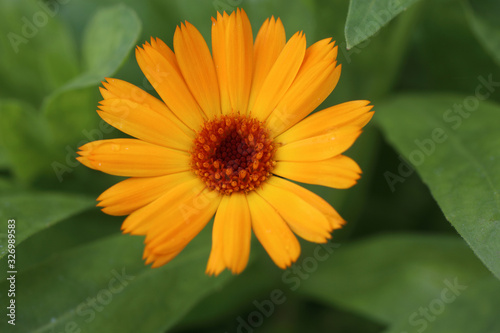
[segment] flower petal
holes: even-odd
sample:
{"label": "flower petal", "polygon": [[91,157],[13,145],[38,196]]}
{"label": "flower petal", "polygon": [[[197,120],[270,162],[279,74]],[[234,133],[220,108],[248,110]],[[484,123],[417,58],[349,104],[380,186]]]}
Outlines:
{"label": "flower petal", "polygon": [[227,213],[227,209],[229,201],[229,196],[223,195],[214,219],[214,223],[212,233],[212,245],[211,250],[206,269],[206,274],[211,275],[218,275],[227,267],[224,260],[224,254],[223,256],[224,246],[223,239],[224,235],[224,231],[223,229],[225,225]]}
{"label": "flower petal", "polygon": [[285,132],[277,137],[276,141],[284,143],[288,143],[328,133],[329,131],[334,130],[343,126],[352,126],[361,128],[369,122],[373,115],[373,112],[369,112],[372,108],[369,101],[358,100],[360,101],[352,101],[333,106],[318,112],[308,117]]}
{"label": "flower petal", "polygon": [[290,227],[294,233],[306,240],[318,243],[324,243],[331,237],[330,232],[332,228],[327,218],[322,212],[306,201],[298,194],[290,191],[279,186],[280,182],[288,182],[280,178],[273,182],[268,182],[262,188],[255,191],[262,197],[277,211]]}
{"label": "flower petal", "polygon": [[264,122],[269,115],[280,101],[293,82],[301,65],[304,58],[306,47],[306,40],[305,36],[302,32],[298,32],[292,36],[285,46],[266,77],[251,109],[251,115]]}
{"label": "flower petal", "polygon": [[[176,149],[188,151],[191,147],[194,137],[194,133],[176,118],[164,104],[160,102],[163,107],[158,109],[152,109],[148,100],[155,98],[144,92],[150,98],[146,98],[141,104],[128,97],[124,98],[106,98],[102,101],[98,111],[97,111],[101,118],[114,127],[130,135],[145,141],[156,144]],[[103,92],[107,90],[102,89]]]}
{"label": "flower petal", "polygon": [[150,249],[145,248],[143,257],[146,261],[145,265],[152,263],[153,263],[151,267],[152,268],[157,268],[162,266],[166,264],[176,257],[181,251],[182,253],[182,249],[179,250],[171,253],[165,254],[149,253],[146,251]]}
{"label": "flower petal", "polygon": [[223,16],[218,13],[217,20],[213,22],[212,33],[212,46],[214,61],[221,86],[221,93],[222,99],[229,98],[229,106],[225,100],[223,103],[222,111],[225,115],[232,111],[246,113],[252,81],[253,67],[253,36],[251,26],[248,18],[244,10],[239,9],[228,17],[227,13]]}
{"label": "flower petal", "polygon": [[117,216],[130,214],[136,210],[141,208],[155,200],[180,183],[188,181],[191,177],[191,171],[186,172],[177,173],[164,176],[154,177],[129,178],[114,185],[102,193],[97,199],[99,202],[98,206],[103,208],[101,210],[107,214]]}
{"label": "flower petal", "polygon": [[303,187],[286,180],[282,179],[278,177],[270,177],[267,182],[267,183],[275,186],[295,194],[308,203],[316,209],[320,211],[323,215],[327,217],[332,229],[338,229],[342,227],[345,223],[341,216],[336,212],[334,208],[318,195],[308,190]]}
{"label": "flower petal", "polygon": [[270,71],[286,44],[286,39],[285,30],[280,19],[275,20],[273,16],[271,19],[266,19],[266,20],[261,27],[257,35],[254,46],[254,69],[252,86],[250,96],[248,111],[252,110],[256,98],[261,89],[264,82]]}
{"label": "flower petal", "polygon": [[273,207],[257,193],[255,191],[248,193],[247,198],[251,215],[253,232],[276,265],[283,269],[295,262],[300,254],[300,245],[297,239],[283,219]]}
{"label": "flower petal", "polygon": [[355,161],[348,157],[343,155],[339,155],[322,161],[306,162],[295,162],[279,161],[273,171],[274,174],[285,178],[304,183],[320,185],[341,189],[345,189],[355,185],[361,174],[361,170]]}
{"label": "flower petal", "polygon": [[105,88],[99,87],[101,94],[104,99],[120,99],[129,101],[136,104],[141,105],[146,108],[157,113],[162,116],[167,118],[185,132],[190,135],[193,131],[186,127],[186,125],[167,107],[165,103],[144,91],[140,88],[132,84],[122,80],[111,78],[106,78],[106,81],[101,82]]}
{"label": "flower petal", "polygon": [[147,43],[143,45],[143,49],[139,47],[136,48],[136,57],[138,63],[146,77],[168,107],[172,112],[190,128],[195,131],[200,128],[204,120],[202,111],[189,90],[182,76],[175,57],[172,57],[173,53],[165,44],[157,42],[155,45],[158,49]]}
{"label": "flower petal", "polygon": [[229,19],[229,15],[225,12],[221,14],[217,11],[217,19],[212,17],[212,28],[211,32],[213,60],[215,65],[219,84],[221,103],[221,110],[222,114],[229,114],[232,110],[231,100],[229,96],[228,77],[227,59],[226,40],[226,32]]}
{"label": "flower petal", "polygon": [[336,66],[337,47],[333,47],[333,43],[329,43],[331,39],[327,39],[318,42],[309,47],[306,51],[304,60],[294,81],[286,93],[268,118],[267,123],[271,131],[273,136],[278,135],[304,118],[323,102],[333,90],[339,79],[341,70],[341,66]]}
{"label": "flower petal", "polygon": [[[167,209],[167,214],[160,206],[156,205],[158,220],[164,222],[161,224],[158,223],[148,230],[145,241],[146,247],[151,249],[152,253],[161,254],[168,254],[176,252],[183,249],[207,224],[215,213],[221,200],[221,196],[216,193],[210,192],[206,187],[203,191],[192,197],[191,201],[185,202],[179,206],[172,209]],[[151,217],[156,218],[156,215]]]}
{"label": "flower petal", "polygon": [[[122,225],[122,229],[124,233],[130,233],[136,235],[145,235],[153,230],[157,230],[162,231],[165,225],[164,221],[169,220],[168,216],[172,214],[172,211],[177,210],[187,202],[192,202],[194,197],[200,194],[205,187],[205,185],[197,176],[190,172],[184,173],[182,181],[179,181],[160,196],[149,204],[140,209],[135,211],[126,218]],[[160,215],[166,217],[163,220],[156,217]]]}
{"label": "flower petal", "polygon": [[241,193],[235,193],[231,195],[223,197],[215,217],[213,231],[212,250],[207,267],[207,273],[218,275],[223,269],[227,267],[235,274],[240,273],[246,266],[249,258],[251,235],[251,220],[246,195]]}
{"label": "flower petal", "polygon": [[320,135],[288,143],[278,147],[275,156],[275,160],[280,161],[321,161],[333,157],[342,153],[352,145],[361,133],[361,129],[357,126],[349,126],[331,130],[325,134]]}
{"label": "flower petal", "polygon": [[223,254],[226,265],[234,274],[241,273],[246,266],[249,258],[251,237],[251,218],[247,200],[245,194],[235,193],[230,196],[224,226],[223,240],[224,248]]}
{"label": "flower petal", "polygon": [[180,69],[192,94],[208,118],[211,119],[221,114],[220,104],[219,87],[213,60],[207,45],[200,32],[191,23],[187,22],[176,28],[174,36],[174,48],[177,61]]}
{"label": "flower petal", "polygon": [[164,58],[168,60],[168,62],[172,64],[179,75],[183,75],[182,74],[178,66],[176,58],[174,52],[160,39],[151,37],[150,44],[152,49],[153,49],[159,52]]}
{"label": "flower petal", "polygon": [[112,139],[110,140],[101,140],[88,143],[80,147],[78,153],[80,157],[76,158],[83,164],[90,168],[114,175],[129,177],[147,177],[158,176],[190,170],[190,156],[188,153],[148,143],[140,140],[132,139]]}

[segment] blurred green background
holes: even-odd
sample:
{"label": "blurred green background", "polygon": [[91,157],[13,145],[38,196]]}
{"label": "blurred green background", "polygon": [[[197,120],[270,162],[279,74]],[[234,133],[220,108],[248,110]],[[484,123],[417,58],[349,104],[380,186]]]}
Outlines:
{"label": "blurred green background", "polygon": [[[0,0],[0,314],[0,332],[281,332],[500,333],[500,135],[500,5],[499,1],[419,0],[284,1],[252,0],[123,1],[73,0],[32,1]],[[142,262],[143,238],[119,234],[123,217],[109,217],[95,207],[95,197],[120,179],[85,168],[74,160],[77,148],[87,141],[125,136],[102,122],[94,111],[100,98],[98,87],[105,77],[121,78],[155,94],[134,60],[133,47],[157,36],[171,46],[175,26],[185,20],[192,22],[210,42],[211,17],[218,11],[232,11],[239,7],[247,11],[255,36],[262,22],[271,15],[282,18],[288,36],[303,29],[309,43],[332,36],[338,46],[342,73],[339,85],[319,109],[354,99],[368,99],[374,104],[375,116],[348,154],[359,163],[364,173],[358,185],[346,191],[306,185],[331,203],[348,222],[345,228],[334,233],[331,244],[321,245],[302,242],[302,253],[296,264],[284,272],[275,266],[257,241],[253,242],[248,268],[238,277],[225,272],[216,278],[203,274],[210,250],[211,223],[174,261],[158,269],[151,269]],[[8,221],[16,219],[15,298],[9,294]],[[16,326],[8,324],[7,307],[13,297],[16,302]]]}

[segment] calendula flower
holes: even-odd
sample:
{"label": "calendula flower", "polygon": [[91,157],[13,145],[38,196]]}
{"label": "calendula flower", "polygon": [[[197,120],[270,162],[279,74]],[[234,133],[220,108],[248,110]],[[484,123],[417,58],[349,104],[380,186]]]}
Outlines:
{"label": "calendula flower", "polygon": [[342,68],[336,63],[337,49],[331,39],[324,39],[306,48],[306,36],[299,31],[286,42],[285,31],[281,21],[272,17],[264,22],[254,42],[250,21],[242,9],[228,15],[217,13],[217,19],[212,19],[212,55],[202,36],[194,26],[186,22],[175,29],[173,51],[158,38],[135,49],[138,64],[162,100],[157,99],[134,85],[117,79],[107,79],[101,91],[103,99],[97,112],[107,123],[136,138],[101,140],[88,143],[80,148],[78,160],[88,167],[114,175],[130,177],[106,190],[98,199],[104,212],[111,215],[128,215],[122,226],[123,232],[135,235],[145,235],[144,259],[155,268],[172,260],[207,224],[215,214],[212,237],[212,247],[206,271],[216,275],[226,268],[237,274],[244,269],[249,257],[252,230],[273,261],[281,268],[291,265],[300,255],[300,246],[295,234],[308,241],[320,243],[327,242],[333,230],[340,228],[345,222],[335,210],[321,197],[288,180],[339,188],[348,188],[355,184],[361,172],[357,164],[342,153],[351,146],[373,114],[368,101],[353,101],[331,107],[307,117],[334,90]]}

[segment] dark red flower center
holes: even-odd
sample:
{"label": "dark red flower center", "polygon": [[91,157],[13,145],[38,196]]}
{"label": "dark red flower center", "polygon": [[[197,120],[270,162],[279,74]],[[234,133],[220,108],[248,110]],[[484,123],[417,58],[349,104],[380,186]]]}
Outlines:
{"label": "dark red flower center", "polygon": [[275,164],[273,159],[276,148],[273,142],[270,138],[267,130],[262,123],[256,119],[235,114],[236,115],[225,115],[205,123],[201,131],[197,134],[192,152],[192,169],[210,188],[224,194],[228,195],[234,192],[248,192],[257,188],[270,176]]}

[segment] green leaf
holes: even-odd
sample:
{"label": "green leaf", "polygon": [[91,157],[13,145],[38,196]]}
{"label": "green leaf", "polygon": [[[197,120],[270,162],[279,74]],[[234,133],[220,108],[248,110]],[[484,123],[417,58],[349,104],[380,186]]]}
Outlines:
{"label": "green leaf", "polygon": [[465,11],[469,24],[477,38],[487,51],[497,63],[500,67],[500,22],[498,19],[498,14],[500,11],[500,3],[494,0],[469,2],[465,0],[463,2]]}
{"label": "green leaf", "polygon": [[[5,149],[3,146],[1,138],[0,141],[0,169],[8,168],[9,164],[8,158],[7,158]],[[0,112],[0,118],[1,116],[2,118],[1,114]],[[1,105],[0,107],[1,109]]]}
{"label": "green leaf", "polygon": [[[102,139],[104,134],[112,132],[110,128],[103,120],[98,125],[98,116],[96,112],[73,112],[80,107],[90,110],[94,109],[97,101],[90,97],[97,92],[88,89],[66,92],[52,104],[53,109],[72,110],[62,117],[52,113],[44,117],[29,104],[14,100],[0,100],[0,162],[3,167],[8,167],[20,183],[28,184],[40,179],[44,176],[44,181],[49,181],[53,183],[56,179],[62,182],[64,176],[80,164],[75,158],[78,146],[75,137],[85,138],[87,140],[80,140],[80,145],[92,140]],[[70,122],[84,129],[68,126]],[[51,133],[49,128],[53,128]]]}
{"label": "green leaf", "polygon": [[68,170],[67,164],[61,161],[74,161],[73,155],[67,157],[70,152],[76,150],[78,139],[102,139],[104,134],[110,132],[109,127],[98,124],[99,118],[95,112],[98,90],[93,88],[83,89],[92,85],[97,85],[104,77],[112,75],[125,60],[138,37],[140,30],[140,22],[134,11],[122,5],[118,5],[99,11],[87,28],[83,48],[86,67],[86,71],[52,93],[44,102],[42,116],[38,115],[33,108],[26,104],[8,100],[0,104],[2,146],[13,169],[18,178],[25,182],[31,181],[39,174],[52,171],[50,166],[58,173],[53,163],[63,166],[64,170]]}
{"label": "green leaf", "polygon": [[134,10],[121,4],[99,10],[89,23],[85,30],[83,42],[83,50],[84,72],[72,81],[65,85],[64,90],[74,89],[94,85],[116,72],[123,63],[135,45],[141,30],[141,22]]}
{"label": "green leaf", "polygon": [[352,48],[375,34],[385,25],[395,17],[418,0],[372,0],[368,1],[364,0],[351,0],[350,3],[345,26],[345,35],[348,49]]}
{"label": "green leaf", "polygon": [[[430,333],[443,333],[496,332],[500,332],[500,322],[498,319],[498,310],[500,307],[500,285],[497,279],[492,276],[482,278],[478,279],[471,283],[462,287],[466,289],[457,296],[457,298],[450,302],[443,298],[441,293],[437,293],[433,296],[429,295],[429,300],[414,308],[407,318],[403,318],[398,322],[394,324],[384,333],[391,333],[412,332],[416,330],[424,331]],[[447,298],[454,294],[447,293]]]}
{"label": "green leaf", "polygon": [[[345,28],[345,13],[348,9],[348,2],[334,2],[326,0],[318,0],[317,10],[314,16],[318,24],[318,39],[332,37],[338,47],[338,61],[342,66],[341,78],[334,91],[322,106],[324,107],[354,99],[361,99],[374,100],[388,93],[399,77],[400,69],[404,64],[404,60],[418,22],[422,15],[422,6],[414,6],[398,17],[390,29],[383,29],[376,37],[348,49],[347,43],[341,39]],[[308,41],[312,42],[316,40],[307,37]],[[307,26],[307,21],[301,23]],[[373,65],[376,58],[376,66]]]}
{"label": "green leaf", "polygon": [[85,71],[56,91],[45,100],[43,108],[43,113],[49,121],[49,126],[55,142],[71,143],[84,135],[81,130],[91,132],[98,127],[98,117],[94,111],[96,106],[97,89],[82,89],[99,84],[104,78],[113,75],[123,63],[136,43],[141,29],[141,23],[134,11],[124,5],[118,5],[99,10],[88,25],[85,32],[83,43],[83,51],[85,67]]}
{"label": "green leaf", "polygon": [[[243,272],[233,279],[222,289],[218,290],[202,301],[188,313],[178,325],[184,329],[199,329],[219,318],[223,318],[229,314],[236,316],[243,310],[247,309],[249,305],[254,306],[252,302],[258,299],[264,299],[269,297],[269,293],[275,288],[280,279],[281,271],[276,269],[275,264],[266,259],[267,254],[259,244],[256,238],[252,238],[252,251],[248,265]],[[267,272],[264,279],[262,275],[263,271]],[[231,274],[227,271],[222,274]]]}
{"label": "green leaf", "polygon": [[[307,266],[309,274],[296,291],[302,294],[361,313],[375,320],[391,325],[390,333],[412,332],[422,328],[423,323],[434,332],[449,332],[464,333],[489,331],[476,329],[477,321],[481,320],[483,325],[498,325],[494,310],[498,303],[497,297],[500,285],[462,241],[456,237],[446,236],[401,235],[375,237],[352,244],[340,245],[327,262],[319,263],[315,271],[311,271],[311,264]],[[426,320],[420,309],[438,308],[439,313],[430,311],[433,320]],[[479,315],[478,320],[465,322],[471,315],[463,315],[468,311]],[[465,316],[461,327],[452,323],[457,320],[457,315]],[[437,330],[436,327],[444,327],[451,324],[456,330]],[[289,274],[286,280],[299,279],[297,275]],[[440,309],[441,305],[445,307],[444,312]]]}
{"label": "green leaf", "polygon": [[416,169],[423,180],[427,185],[446,217],[489,269],[500,279],[500,157],[498,127],[500,120],[500,106],[484,100],[500,85],[490,74],[488,77],[479,77],[475,95],[466,96],[446,95],[408,95],[400,96],[378,106],[379,111],[376,118],[390,142],[413,166],[402,163],[385,172],[384,176],[390,189],[395,191],[402,186],[406,178]]}
{"label": "green leaf", "polygon": [[69,30],[60,20],[61,5],[56,2],[49,3],[42,1],[33,0],[23,1],[0,0],[0,50],[2,57],[0,64],[0,96],[19,99],[34,104],[39,104],[45,95],[50,93],[73,77],[78,74],[78,64],[75,44]]}
{"label": "green leaf", "polygon": [[23,182],[27,182],[31,180],[43,169],[47,167],[49,160],[47,153],[47,134],[41,118],[29,104],[14,100],[0,100],[0,142],[6,158],[5,164],[10,166],[15,176]]}
{"label": "green leaf", "polygon": [[[485,50],[471,28],[462,4],[462,0],[440,0],[431,2],[423,0],[411,8],[418,8],[423,12],[410,36],[410,47],[407,53],[404,65],[398,75],[399,80],[397,86],[399,91],[424,91],[451,92],[469,94],[476,88],[478,75],[483,75],[491,74],[496,78],[500,77],[500,68]],[[500,94],[493,94],[490,99],[500,102]],[[381,39],[377,37],[373,41]],[[406,13],[401,15],[402,18]]]}
{"label": "green leaf", "polygon": [[[97,139],[102,139],[103,134],[99,127],[99,118],[97,112],[95,112],[98,101],[97,95],[98,91],[96,87],[91,87],[82,89],[68,90],[61,93],[57,92],[49,97],[43,109],[43,115],[50,135],[49,139],[51,143],[52,150],[60,155],[67,153],[66,145],[74,151],[78,148],[77,141],[90,136],[88,133],[98,132]],[[88,141],[81,141],[82,144]]]}
{"label": "green leaf", "polygon": [[[94,207],[71,215],[52,224],[49,227],[39,231],[26,239],[18,246],[16,246],[16,267],[18,274],[28,270],[53,257],[72,249],[111,235],[115,235],[120,233],[120,226],[123,221],[123,217],[110,216],[102,213],[100,210]],[[9,275],[5,272],[0,271],[0,280],[4,279]]]}
{"label": "green leaf", "polygon": [[[161,268],[153,269],[145,265],[141,258],[144,246],[142,237],[126,235],[113,236],[66,252],[55,258],[17,276],[18,286],[30,286],[20,290],[16,295],[16,302],[24,306],[19,308],[16,328],[25,332],[62,332],[72,327],[77,327],[83,332],[164,332],[182,318],[196,303],[221,286],[231,278],[230,273],[217,278],[205,276],[204,271],[209,252],[210,230],[206,229],[174,260]],[[39,300],[52,299],[50,306]],[[5,281],[0,286],[7,289]]]}
{"label": "green leaf", "polygon": [[11,219],[15,219],[15,243],[16,247],[29,237],[69,217],[77,214],[93,206],[95,202],[93,199],[77,195],[47,192],[25,192],[27,193],[1,194],[0,199],[0,259],[7,253],[8,227],[7,221]]}

